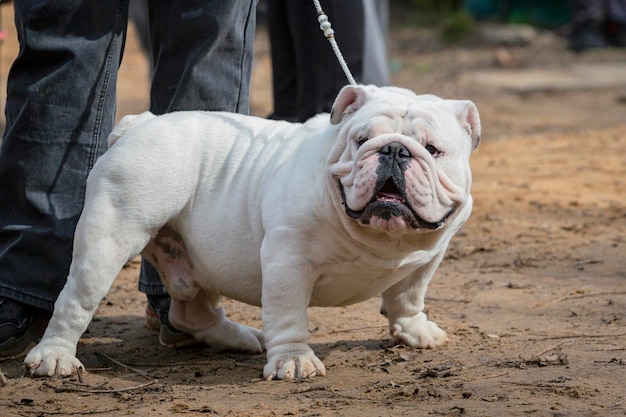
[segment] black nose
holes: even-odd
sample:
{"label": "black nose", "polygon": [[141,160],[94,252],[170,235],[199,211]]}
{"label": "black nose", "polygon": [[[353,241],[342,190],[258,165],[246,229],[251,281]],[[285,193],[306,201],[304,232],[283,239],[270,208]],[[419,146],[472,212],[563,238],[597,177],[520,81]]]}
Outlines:
{"label": "black nose", "polygon": [[410,158],[411,154],[407,148],[403,145],[399,143],[390,143],[383,147],[379,152],[380,154],[389,156],[396,157],[403,159]]}

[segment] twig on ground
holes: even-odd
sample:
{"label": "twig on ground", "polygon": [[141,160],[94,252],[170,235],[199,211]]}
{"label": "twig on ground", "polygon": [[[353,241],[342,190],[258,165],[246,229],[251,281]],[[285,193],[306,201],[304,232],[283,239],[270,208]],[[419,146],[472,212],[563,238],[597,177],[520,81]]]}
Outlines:
{"label": "twig on ground", "polygon": [[561,298],[562,299],[555,300],[555,302],[559,302],[568,300],[585,298],[590,297],[608,296],[611,295],[622,295],[626,294],[626,291],[615,291],[613,292],[601,292],[582,294],[569,296]]}
{"label": "twig on ground", "polygon": [[101,356],[107,359],[117,365],[122,367],[127,370],[129,370],[147,378],[153,378],[147,372],[137,369],[125,364],[118,361],[105,354],[100,352],[96,352],[96,355]]}
{"label": "twig on ground", "polygon": [[0,387],[3,387],[7,385],[7,380],[5,376],[1,370],[0,371]]}
{"label": "twig on ground", "polygon": [[335,330],[329,331],[328,334],[347,333],[345,332],[359,331],[363,330],[380,329],[388,327],[386,326],[365,326],[367,327],[354,328]]}
{"label": "twig on ground", "polygon": [[581,334],[579,335],[554,336],[547,336],[541,339],[535,339],[538,340],[552,340],[565,339],[588,338],[618,338],[626,336],[626,334],[599,334],[595,335],[589,334]]}
{"label": "twig on ground", "polygon": [[626,346],[622,346],[624,347],[613,348],[603,349],[597,349],[594,351],[608,351],[606,352],[615,351],[622,351],[626,350]]}
{"label": "twig on ground", "polygon": [[540,352],[540,353],[533,355],[533,358],[538,358],[545,354],[562,346],[565,344],[575,342],[572,340],[565,340]]}
{"label": "twig on ground", "polygon": [[131,391],[135,390],[139,390],[145,388],[158,382],[158,378],[153,380],[139,385],[123,388],[113,389],[95,389],[91,388],[71,387],[59,387],[47,381],[44,381],[44,385],[56,391],[54,392],[74,392],[97,393],[118,393]]}
{"label": "twig on ground", "polygon": [[134,366],[162,368],[165,367],[172,367],[195,366],[199,366],[215,364],[215,361],[202,361],[198,362],[176,362],[168,363],[146,362],[130,362],[127,364]]}
{"label": "twig on ground", "polygon": [[482,377],[473,378],[474,380],[478,380],[491,379],[506,376],[511,373],[508,370],[507,372],[501,373],[499,374],[482,376]]}
{"label": "twig on ground", "polygon": [[289,392],[292,394],[298,394],[321,390],[329,390],[328,386],[320,384],[317,384],[313,385],[299,388],[293,389]]}
{"label": "twig on ground", "polygon": [[76,382],[69,380],[63,380],[63,384],[70,385],[78,386],[82,388],[86,387],[90,389],[100,389],[105,386],[109,383],[109,381],[105,381],[99,384],[95,385],[90,385],[83,383]]}
{"label": "twig on ground", "polygon": [[338,360],[349,354],[357,351],[361,351],[365,350],[365,347],[362,345],[360,345],[354,348],[353,348],[341,353],[341,354],[334,358],[332,358],[332,364],[338,363],[337,362]]}
{"label": "twig on ground", "polygon": [[253,369],[258,371],[259,370],[263,371],[264,365],[256,363],[250,363],[238,361],[233,361],[232,363],[237,367]]}
{"label": "twig on ground", "polygon": [[[560,382],[558,383],[531,382],[507,381],[503,381],[502,383],[505,384],[518,386],[525,387],[550,388],[574,388],[574,386],[564,385],[565,384]],[[569,381],[570,379],[566,379]]]}
{"label": "twig on ground", "polygon": [[114,368],[110,367],[102,367],[98,368],[90,368],[86,369],[86,371],[91,373],[102,372],[107,372],[112,370]]}
{"label": "twig on ground", "polygon": [[121,409],[118,407],[104,410],[99,410],[95,409],[69,412],[67,411],[59,411],[37,410],[23,410],[18,413],[22,415],[26,414],[47,415],[76,415],[99,414],[107,414],[115,411],[119,411]]}
{"label": "twig on ground", "polygon": [[[190,362],[157,363],[155,362],[129,362],[128,365],[136,366],[149,367],[161,368],[166,367],[171,367],[174,369],[179,369],[183,367],[190,366],[211,366],[216,364],[215,359],[210,361]],[[263,369],[263,365],[238,361],[233,361],[232,364],[237,367],[249,368],[257,370]]]}

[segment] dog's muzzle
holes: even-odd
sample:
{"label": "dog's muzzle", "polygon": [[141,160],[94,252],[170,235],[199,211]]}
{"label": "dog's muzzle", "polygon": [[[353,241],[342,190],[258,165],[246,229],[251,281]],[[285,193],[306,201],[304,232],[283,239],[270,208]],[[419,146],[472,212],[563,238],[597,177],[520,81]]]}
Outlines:
{"label": "dog's muzzle", "polygon": [[363,224],[369,224],[372,217],[378,217],[388,221],[393,217],[401,217],[414,229],[435,230],[441,228],[454,211],[454,209],[450,210],[443,218],[436,222],[428,222],[420,218],[408,201],[405,190],[405,177],[404,173],[409,165],[411,158],[411,153],[405,146],[399,143],[391,143],[384,146],[379,152],[379,164],[376,172],[378,178],[371,199],[361,211],[353,210],[348,206],[343,185],[339,180],[339,185],[346,214],[350,217],[358,220]]}

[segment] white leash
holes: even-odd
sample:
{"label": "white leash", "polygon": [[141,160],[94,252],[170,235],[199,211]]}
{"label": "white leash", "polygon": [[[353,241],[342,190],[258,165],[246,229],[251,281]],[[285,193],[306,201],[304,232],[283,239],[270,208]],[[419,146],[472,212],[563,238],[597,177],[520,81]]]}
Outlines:
{"label": "white leash", "polygon": [[323,31],[324,35],[328,40],[337,58],[342,69],[348,80],[348,81],[352,86],[357,84],[351,73],[345,60],[342,54],[336,41],[332,27],[328,17],[323,11],[319,0],[312,0],[316,8],[318,16],[318,21],[320,25],[320,29]]}

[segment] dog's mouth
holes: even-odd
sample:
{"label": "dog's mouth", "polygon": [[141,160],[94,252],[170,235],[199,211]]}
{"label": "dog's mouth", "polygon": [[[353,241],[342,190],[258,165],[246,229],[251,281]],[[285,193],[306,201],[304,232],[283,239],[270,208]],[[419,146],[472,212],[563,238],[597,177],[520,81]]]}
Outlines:
{"label": "dog's mouth", "polygon": [[350,217],[358,220],[363,224],[369,224],[372,217],[378,217],[384,220],[391,220],[392,217],[402,217],[411,228],[415,229],[436,230],[443,226],[454,210],[447,213],[443,218],[436,222],[429,222],[422,219],[418,215],[408,202],[402,190],[401,191],[390,176],[373,194],[373,197],[362,210],[354,210],[349,207],[347,203],[343,184],[339,180],[339,185],[346,213]]}

